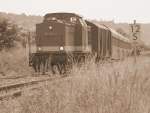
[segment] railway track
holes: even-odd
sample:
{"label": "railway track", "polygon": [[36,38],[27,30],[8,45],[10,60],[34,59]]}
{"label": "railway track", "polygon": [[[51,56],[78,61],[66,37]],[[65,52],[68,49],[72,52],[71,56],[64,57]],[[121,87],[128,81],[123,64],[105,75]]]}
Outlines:
{"label": "railway track", "polygon": [[22,95],[22,92],[26,90],[31,90],[35,88],[39,87],[40,83],[47,82],[45,81],[50,81],[58,79],[60,79],[60,77],[46,77],[40,78],[36,77],[36,79],[28,81],[23,81],[19,82],[19,81],[16,83],[7,84],[3,85],[0,86],[0,101],[7,100],[11,99],[16,98]]}
{"label": "railway track", "polygon": [[[38,77],[33,77],[34,79],[31,78],[30,80],[28,79],[24,81],[20,81],[20,79],[25,79],[25,77],[24,76],[16,77],[6,77],[0,78],[0,80],[5,80],[7,81],[11,80],[14,82],[10,83],[3,83],[0,81],[0,101],[5,100],[7,100],[11,98],[16,98],[22,95],[22,92],[26,90],[27,89],[31,89],[31,90],[35,88],[39,87],[39,84],[47,81],[54,81],[59,79],[62,78],[62,77],[59,76],[60,77],[52,77],[43,75],[43,77],[42,78]],[[118,61],[115,60],[111,61],[107,61],[108,64],[109,63],[116,62]],[[107,63],[105,62],[101,62],[104,64],[105,63]],[[63,77],[64,78],[65,78],[67,77]]]}

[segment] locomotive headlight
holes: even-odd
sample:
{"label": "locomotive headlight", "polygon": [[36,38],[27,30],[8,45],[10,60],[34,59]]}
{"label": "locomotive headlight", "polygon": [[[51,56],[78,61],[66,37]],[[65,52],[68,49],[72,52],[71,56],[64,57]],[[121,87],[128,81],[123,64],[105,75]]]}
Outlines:
{"label": "locomotive headlight", "polygon": [[63,51],[64,49],[65,48],[61,46],[60,49],[60,51]]}
{"label": "locomotive headlight", "polygon": [[52,30],[54,28],[51,26],[49,26],[49,30]]}
{"label": "locomotive headlight", "polygon": [[41,51],[42,50],[41,47],[38,47],[38,51]]}

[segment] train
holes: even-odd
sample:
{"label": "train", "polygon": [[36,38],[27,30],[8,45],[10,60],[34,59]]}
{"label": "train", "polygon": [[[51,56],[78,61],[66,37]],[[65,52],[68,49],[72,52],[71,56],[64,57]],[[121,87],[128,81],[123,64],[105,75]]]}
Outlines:
{"label": "train", "polygon": [[36,47],[36,52],[29,55],[29,62],[36,72],[41,72],[41,70],[44,74],[49,68],[55,74],[57,69],[60,74],[66,72],[66,66],[72,67],[70,65],[74,62],[84,62],[87,57],[90,56],[96,56],[95,59],[96,62],[103,60],[111,59],[112,60],[118,60],[123,59],[127,57],[131,54],[132,50],[132,43],[130,39],[120,34],[113,29],[105,25],[102,25],[95,22],[90,21],[77,14],[73,13],[60,12],[56,13],[49,13],[45,15],[42,23],[40,23],[36,24],[36,35],[35,39]]}

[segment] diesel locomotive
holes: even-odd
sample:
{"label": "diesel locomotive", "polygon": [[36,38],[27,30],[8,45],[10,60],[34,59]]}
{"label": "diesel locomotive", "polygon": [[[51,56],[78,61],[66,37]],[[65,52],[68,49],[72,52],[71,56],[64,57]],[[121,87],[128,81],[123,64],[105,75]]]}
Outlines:
{"label": "diesel locomotive", "polygon": [[96,55],[96,61],[108,59],[123,59],[131,54],[131,41],[126,37],[125,37],[118,33],[114,30],[104,25],[101,25],[94,22],[83,19],[81,16],[73,13],[49,13],[44,16],[44,18],[43,22],[36,25],[36,37],[35,39],[36,43],[36,47],[37,49],[35,53],[30,54],[29,60],[35,70],[36,71],[40,71],[45,72],[48,68],[52,68],[51,69],[54,74],[55,72],[56,67],[59,71],[61,73],[65,72],[66,68],[65,66],[75,61],[80,62],[85,60],[87,56]]}

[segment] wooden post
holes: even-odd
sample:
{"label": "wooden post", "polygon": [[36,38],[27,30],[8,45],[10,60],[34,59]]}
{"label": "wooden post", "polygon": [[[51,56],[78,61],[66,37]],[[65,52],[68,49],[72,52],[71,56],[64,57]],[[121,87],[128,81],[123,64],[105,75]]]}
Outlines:
{"label": "wooden post", "polygon": [[28,32],[28,56],[29,54],[28,58],[29,62],[29,66],[30,66],[31,56],[31,34],[32,33]]}
{"label": "wooden post", "polygon": [[136,64],[137,60],[137,53],[136,50],[137,52],[136,46],[136,42],[134,45],[134,64]]}
{"label": "wooden post", "polygon": [[31,36],[30,38],[30,33],[29,31],[28,37],[28,41],[29,53],[30,56],[31,52],[31,46],[30,42],[31,38],[30,40]]}
{"label": "wooden post", "polygon": [[133,43],[134,49],[133,47],[134,53],[133,52],[134,56],[134,62],[136,65],[137,59],[137,44],[136,46],[137,40],[141,37],[139,36],[140,34],[140,27],[141,29],[140,24],[137,24],[135,19],[133,24],[130,24],[132,37],[133,37],[133,41],[134,45]]}

